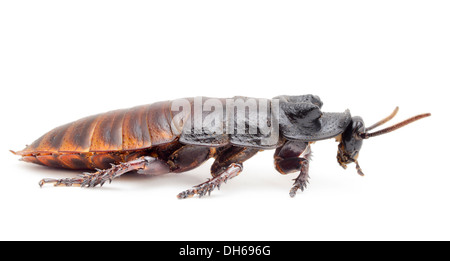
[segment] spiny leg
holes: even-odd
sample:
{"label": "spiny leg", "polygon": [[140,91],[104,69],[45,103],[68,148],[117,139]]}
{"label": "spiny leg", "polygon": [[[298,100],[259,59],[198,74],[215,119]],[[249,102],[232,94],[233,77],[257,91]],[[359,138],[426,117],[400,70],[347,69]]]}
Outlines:
{"label": "spiny leg", "polygon": [[201,197],[207,194],[210,195],[211,191],[212,191],[216,188],[220,189],[220,185],[227,182],[231,178],[235,177],[241,173],[243,169],[242,163],[246,160],[250,158],[258,152],[258,149],[243,147],[239,147],[231,146],[226,148],[222,148],[217,154],[214,162],[211,167],[211,174],[213,178],[180,193],[176,196],[180,199],[191,197],[197,194]]}
{"label": "spiny leg", "polygon": [[156,158],[148,156],[144,156],[137,159],[115,165],[111,163],[111,168],[105,169],[97,169],[97,171],[93,173],[84,173],[75,178],[67,178],[59,179],[45,178],[40,181],[39,184],[42,188],[43,184],[52,183],[56,186],[69,186],[94,187],[98,185],[103,185],[107,181],[111,182],[113,179],[118,177],[128,172],[136,170],[141,171],[148,171],[150,170],[155,173],[160,174],[156,172],[168,172],[169,167],[164,165],[161,161]]}
{"label": "spiny leg", "polygon": [[297,141],[287,141],[283,146],[277,149],[274,156],[275,160],[275,166],[278,171],[282,174],[286,174],[294,172],[300,171],[298,177],[294,179],[294,183],[289,193],[289,195],[294,198],[299,188],[302,192],[307,186],[309,175],[309,163],[311,156],[311,152],[310,143]]}
{"label": "spiny leg", "polygon": [[[309,173],[308,175],[309,169],[309,158],[306,158],[302,161],[301,166],[300,173],[297,178],[294,179],[294,183],[289,193],[290,197],[295,197],[296,194],[299,188],[302,192],[303,192],[306,187],[307,187],[307,183],[309,183],[308,178],[309,180]],[[309,156],[310,154],[306,155]]]}
{"label": "spiny leg", "polygon": [[242,164],[238,163],[233,163],[221,174],[211,179],[209,179],[205,182],[195,186],[193,189],[189,189],[182,192],[177,195],[177,198],[182,199],[194,196],[196,193],[201,197],[207,194],[209,195],[215,188],[220,189],[221,183],[226,183],[228,179],[230,179],[239,175],[243,169]]}

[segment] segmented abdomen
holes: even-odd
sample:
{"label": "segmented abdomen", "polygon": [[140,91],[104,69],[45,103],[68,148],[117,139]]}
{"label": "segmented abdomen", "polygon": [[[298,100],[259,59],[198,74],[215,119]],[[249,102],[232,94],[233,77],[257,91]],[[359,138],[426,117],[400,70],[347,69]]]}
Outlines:
{"label": "segmented abdomen", "polygon": [[23,160],[50,166],[67,168],[80,169],[104,168],[109,163],[123,161],[125,156],[132,157],[140,151],[158,145],[168,143],[176,139],[171,129],[172,115],[170,109],[170,102],[159,102],[148,105],[144,105],[126,109],[112,111],[84,118],[58,127],[48,132],[21,151],[15,153],[23,156]]}

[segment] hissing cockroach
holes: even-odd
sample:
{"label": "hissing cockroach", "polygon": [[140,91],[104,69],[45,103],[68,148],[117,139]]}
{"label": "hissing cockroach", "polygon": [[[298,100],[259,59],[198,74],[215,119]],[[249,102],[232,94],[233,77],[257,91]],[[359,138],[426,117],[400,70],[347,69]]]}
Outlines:
{"label": "hissing cockroach", "polygon": [[275,149],[274,159],[276,170],[283,174],[299,172],[290,191],[290,196],[294,197],[298,189],[303,191],[308,182],[308,172],[311,153],[311,144],[319,140],[334,138],[339,142],[337,160],[344,169],[350,163],[355,163],[358,174],[364,175],[357,160],[364,139],[390,132],[419,119],[430,116],[429,113],[421,114],[387,128],[374,132],[368,132],[393,118],[397,112],[398,108],[388,117],[367,128],[360,116],[351,117],[349,110],[341,113],[327,113],[321,111],[322,102],[317,95],[302,95],[300,96],[278,96],[272,99],[258,99],[246,97],[236,97],[229,99],[219,99],[199,97],[160,102],[126,109],[112,111],[84,118],[53,129],[22,150],[12,153],[22,156],[21,160],[51,167],[73,169],[96,170],[92,173],[84,173],[74,178],[53,179],[49,178],[41,179],[39,186],[52,182],[56,186],[82,186],[92,187],[109,181],[131,171],[136,171],[140,174],[158,175],[168,173],[178,173],[187,171],[197,167],[211,158],[215,159],[211,167],[212,178],[190,189],[178,194],[178,198],[185,198],[197,194],[201,196],[208,194],[223,183],[239,174],[243,168],[243,162],[262,150]]}

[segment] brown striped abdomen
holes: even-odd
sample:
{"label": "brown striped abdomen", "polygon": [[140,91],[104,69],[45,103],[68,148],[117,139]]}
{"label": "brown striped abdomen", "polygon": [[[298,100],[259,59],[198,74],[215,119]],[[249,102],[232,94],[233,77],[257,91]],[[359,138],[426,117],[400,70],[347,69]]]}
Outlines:
{"label": "brown striped abdomen", "polygon": [[15,154],[23,156],[23,160],[48,166],[76,169],[108,168],[111,163],[122,162],[143,155],[145,150],[155,146],[172,142],[178,137],[171,130],[172,115],[170,109],[171,102],[167,101],[125,109],[112,111],[84,118],[58,127],[48,132],[21,151],[15,152]]}

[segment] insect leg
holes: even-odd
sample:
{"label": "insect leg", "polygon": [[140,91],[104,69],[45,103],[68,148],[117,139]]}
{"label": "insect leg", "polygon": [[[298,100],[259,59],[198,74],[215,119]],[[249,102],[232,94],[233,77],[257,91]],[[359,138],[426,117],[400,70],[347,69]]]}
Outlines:
{"label": "insect leg", "polygon": [[298,189],[302,191],[307,187],[309,176],[308,174],[309,170],[309,163],[311,155],[310,143],[306,142],[294,141],[288,141],[281,147],[277,148],[274,156],[275,160],[275,166],[278,171],[282,174],[286,174],[294,172],[300,171],[300,173],[296,179],[294,179],[294,183],[289,193],[291,197],[295,196]]}
{"label": "insect leg", "polygon": [[180,199],[191,197],[195,195],[203,196],[210,193],[216,188],[220,189],[221,184],[226,183],[230,179],[237,176],[242,172],[243,168],[242,163],[256,154],[259,150],[254,148],[238,147],[231,146],[221,151],[217,154],[215,161],[211,167],[211,174],[214,178],[207,180],[207,181],[195,186],[191,189],[181,192],[176,196]]}
{"label": "insect leg", "polygon": [[227,180],[239,175],[243,168],[241,163],[232,163],[222,174],[207,180],[206,182],[196,185],[193,189],[189,189],[182,192],[177,195],[177,198],[182,199],[194,196],[196,193],[201,197],[207,194],[209,195],[216,187],[220,190],[220,185],[227,182]]}
{"label": "insect leg", "polygon": [[40,181],[39,184],[42,188],[43,184],[52,183],[56,186],[82,186],[93,187],[99,185],[103,185],[107,181],[111,182],[111,180],[131,171],[138,170],[138,172],[142,171],[149,172],[151,171],[154,174],[160,174],[169,172],[169,167],[164,165],[161,161],[156,158],[148,156],[144,156],[137,159],[126,162],[120,163],[116,165],[112,164],[110,168],[106,169],[99,169],[93,173],[84,173],[75,178],[53,179],[49,178],[45,178]]}
{"label": "insect leg", "polygon": [[191,170],[199,166],[205,162],[213,156],[215,150],[210,148],[206,146],[184,145],[184,146],[175,151],[168,157],[167,164],[170,166],[171,172],[179,173]]}

